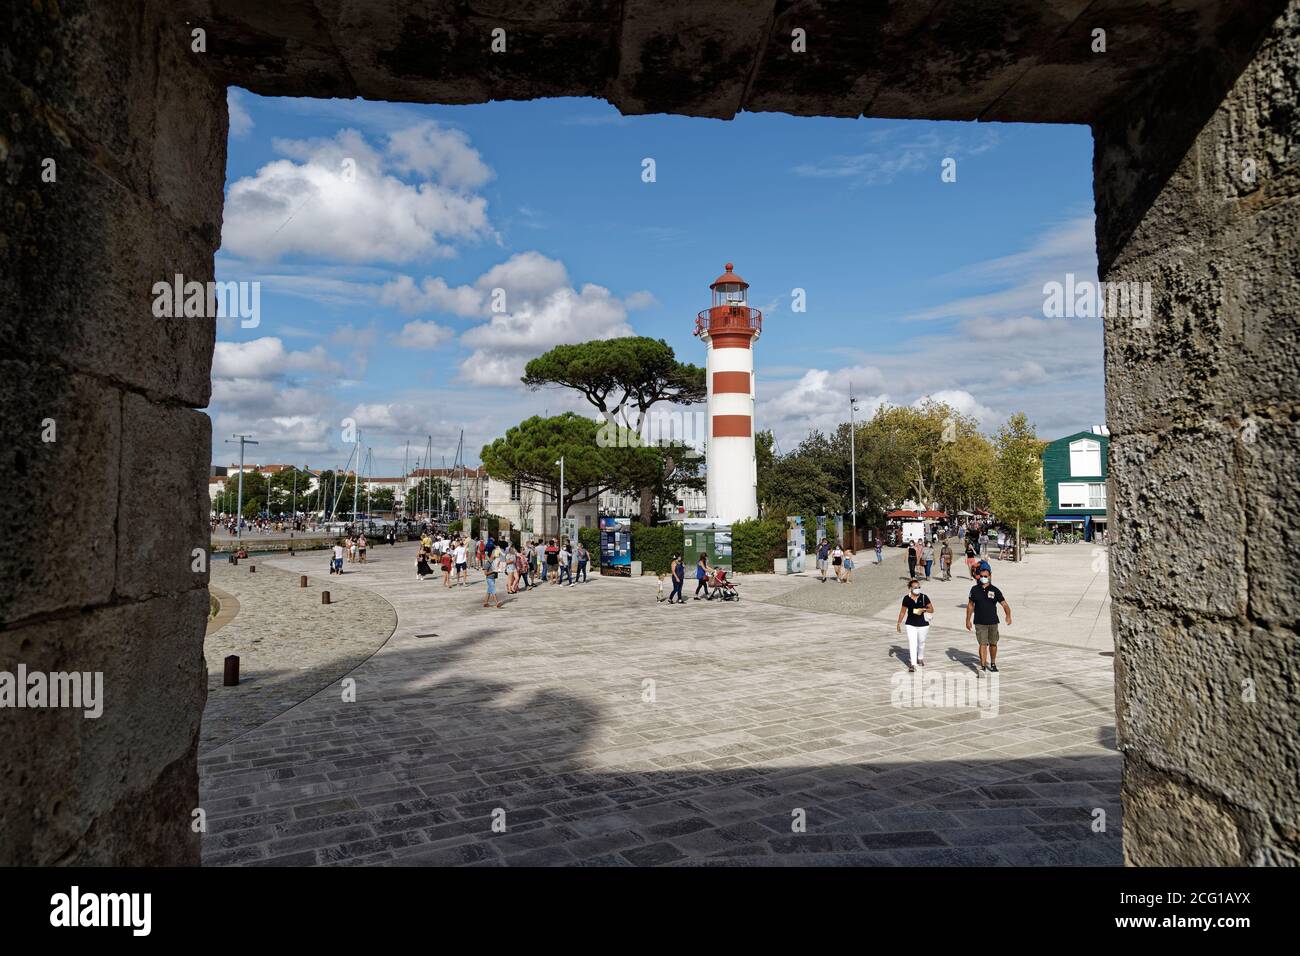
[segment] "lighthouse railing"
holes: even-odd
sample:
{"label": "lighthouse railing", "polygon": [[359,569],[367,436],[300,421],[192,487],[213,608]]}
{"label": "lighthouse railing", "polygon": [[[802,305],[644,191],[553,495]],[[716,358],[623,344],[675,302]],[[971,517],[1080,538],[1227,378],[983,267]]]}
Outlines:
{"label": "lighthouse railing", "polygon": [[694,335],[698,335],[706,331],[711,334],[719,331],[732,330],[753,330],[761,333],[762,321],[761,311],[752,307],[724,305],[711,307],[698,313]]}

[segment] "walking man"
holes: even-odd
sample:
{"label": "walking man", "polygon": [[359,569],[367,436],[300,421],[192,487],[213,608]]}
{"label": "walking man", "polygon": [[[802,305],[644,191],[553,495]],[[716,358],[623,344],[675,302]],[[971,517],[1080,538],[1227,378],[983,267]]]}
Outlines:
{"label": "walking man", "polygon": [[978,580],[970,590],[966,612],[966,630],[972,630],[972,617],[979,647],[980,669],[995,673],[999,672],[996,661],[999,632],[997,609],[999,604],[1004,612],[1006,624],[1011,627],[1012,619],[1011,609],[1000,590],[991,583],[989,571],[981,569]]}
{"label": "walking man", "polygon": [[672,563],[672,590],[668,600],[669,603],[673,603],[675,597],[678,604],[684,604],[684,597],[682,591],[685,573],[683,564],[680,556],[674,556]]}

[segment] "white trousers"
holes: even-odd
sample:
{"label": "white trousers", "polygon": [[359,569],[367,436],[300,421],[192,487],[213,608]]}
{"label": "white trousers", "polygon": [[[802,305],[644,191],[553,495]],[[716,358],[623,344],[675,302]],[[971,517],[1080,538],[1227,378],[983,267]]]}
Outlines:
{"label": "white trousers", "polygon": [[908,640],[910,657],[908,662],[914,666],[918,660],[923,660],[925,655],[925,643],[928,630],[928,626],[915,626],[907,624],[905,628]]}

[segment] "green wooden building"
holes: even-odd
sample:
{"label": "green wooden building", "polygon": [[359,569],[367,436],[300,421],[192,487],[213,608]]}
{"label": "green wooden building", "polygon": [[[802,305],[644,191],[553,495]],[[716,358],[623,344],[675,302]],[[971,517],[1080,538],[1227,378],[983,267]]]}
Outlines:
{"label": "green wooden building", "polygon": [[1044,491],[1048,502],[1046,522],[1071,527],[1084,533],[1086,540],[1092,540],[1095,532],[1105,528],[1107,523],[1108,431],[1104,426],[1094,426],[1090,429],[1059,438],[1047,444],[1042,453],[1042,471]]}

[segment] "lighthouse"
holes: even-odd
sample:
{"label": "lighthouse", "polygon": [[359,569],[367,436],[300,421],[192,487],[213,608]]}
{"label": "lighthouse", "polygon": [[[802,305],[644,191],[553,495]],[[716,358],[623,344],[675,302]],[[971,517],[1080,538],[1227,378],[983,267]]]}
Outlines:
{"label": "lighthouse", "polygon": [[754,434],[754,344],[761,332],[762,315],[747,304],[748,283],[733,272],[733,263],[726,263],[725,272],[711,284],[712,307],[698,313],[694,333],[707,347],[706,364],[708,430],[706,442],[706,492],[709,517],[724,524],[757,517],[756,464]]}

